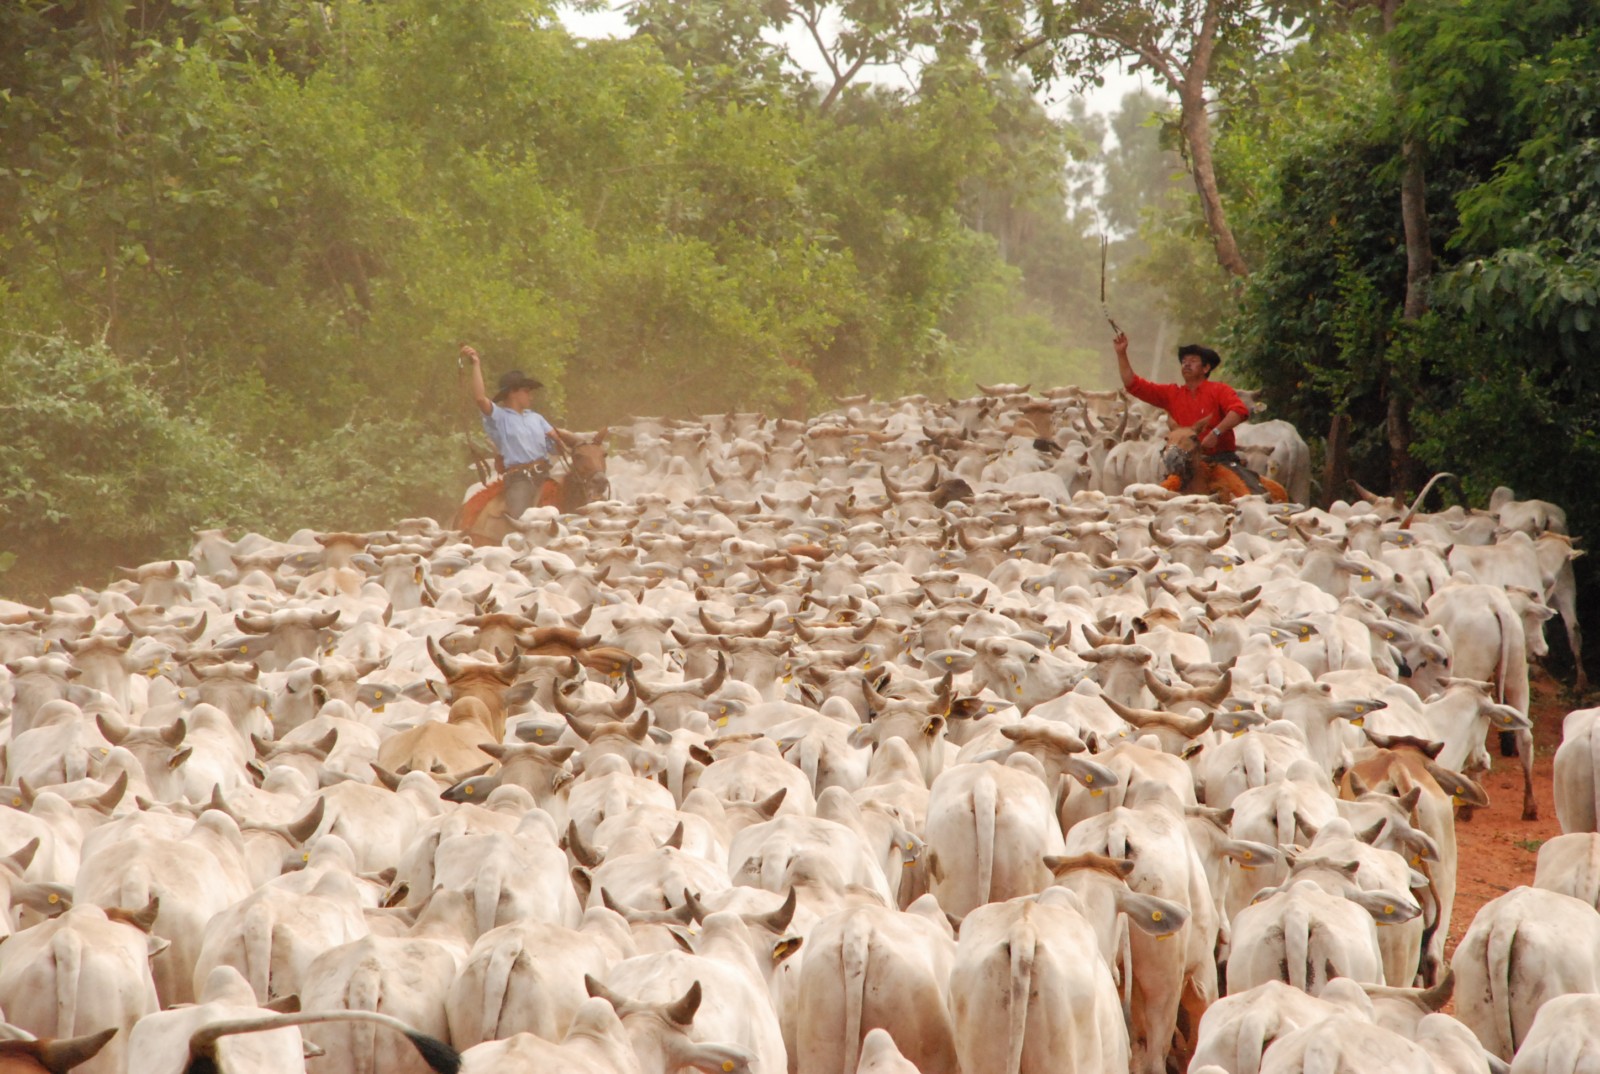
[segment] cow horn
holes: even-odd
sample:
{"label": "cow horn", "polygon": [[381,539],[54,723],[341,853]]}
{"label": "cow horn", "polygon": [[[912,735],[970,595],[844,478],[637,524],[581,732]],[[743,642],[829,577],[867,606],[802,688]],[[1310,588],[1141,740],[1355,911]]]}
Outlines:
{"label": "cow horn", "polygon": [[246,634],[257,635],[264,635],[270,633],[274,625],[270,616],[257,618],[245,612],[240,612],[235,617],[235,627]]}
{"label": "cow horn", "polygon": [[651,714],[649,710],[643,710],[632,723],[625,725],[629,737],[636,742],[643,742],[649,736],[651,720]]}
{"label": "cow horn", "polygon": [[700,982],[696,980],[691,985],[685,995],[675,1002],[667,1005],[663,1008],[662,1013],[666,1018],[678,1026],[685,1027],[691,1025],[702,1000],[702,991]]}
{"label": "cow horn", "polygon": [[604,852],[586,843],[582,837],[574,821],[570,821],[566,833],[566,847],[580,864],[588,868],[593,869],[601,865],[605,858]]}
{"label": "cow horn", "polygon": [[754,804],[756,811],[770,820],[774,817],[781,806],[787,794],[787,788],[781,787],[771,795]]}
{"label": "cow horn", "polygon": [[51,1074],[63,1074],[93,1058],[118,1031],[116,1026],[95,1033],[71,1038],[37,1042],[39,1060],[44,1069]]}
{"label": "cow horn", "polygon": [[1361,499],[1369,503],[1376,502],[1380,497],[1364,487],[1358,482],[1352,478],[1348,483]]}
{"label": "cow horn", "polygon": [[716,659],[716,667],[711,675],[701,680],[696,690],[702,697],[707,696],[721,688],[726,679],[727,671],[727,661],[724,653],[718,652]]}
{"label": "cow horn", "polygon": [[746,918],[749,923],[763,928],[775,934],[781,933],[788,928],[792,921],[797,907],[797,888],[791,887],[783,903],[775,910]]}
{"label": "cow horn", "polygon": [[120,745],[128,736],[130,729],[115,717],[104,714],[96,714],[95,721],[98,729],[103,738],[113,746]]}
{"label": "cow horn", "polygon": [[121,801],[125,795],[128,787],[128,772],[124,770],[119,772],[117,778],[109,788],[102,794],[89,800],[88,804],[98,812],[108,815]]}
{"label": "cow horn", "polygon": [[1413,518],[1436,482],[1447,477],[1457,482],[1459,488],[1459,478],[1452,473],[1441,471],[1430,478],[1403,516],[1398,525],[1399,530],[1407,530]]}
{"label": "cow horn", "polygon": [[36,836],[5,859],[3,864],[11,869],[19,877],[32,861],[40,845],[40,838]]}
{"label": "cow horn", "polygon": [[463,673],[462,664],[443,650],[430,634],[426,639],[425,645],[428,653],[434,664],[445,676],[447,680],[453,680],[459,678]]}
{"label": "cow horn", "polygon": [[303,845],[315,832],[324,818],[326,798],[318,797],[315,802],[302,817],[285,826],[284,831],[296,845]]}
{"label": "cow horn", "polygon": [[152,896],[148,903],[141,909],[136,911],[128,910],[123,910],[120,916],[128,923],[133,925],[146,933],[150,933],[159,914],[160,896]]}

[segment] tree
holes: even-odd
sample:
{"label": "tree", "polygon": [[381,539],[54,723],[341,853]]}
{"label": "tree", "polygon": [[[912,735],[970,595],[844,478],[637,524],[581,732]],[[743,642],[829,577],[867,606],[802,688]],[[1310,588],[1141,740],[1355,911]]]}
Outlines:
{"label": "tree", "polygon": [[1098,78],[1097,72],[1116,62],[1151,71],[1178,102],[1178,126],[1198,199],[1220,266],[1237,278],[1249,274],[1222,200],[1213,157],[1213,132],[1208,89],[1270,50],[1274,31],[1293,30],[1300,5],[1293,3],[1270,4],[1255,0],[1076,0],[1060,5],[1047,0],[1007,29],[1016,34],[1011,54],[1027,61],[1041,83],[1066,74],[1085,84]]}

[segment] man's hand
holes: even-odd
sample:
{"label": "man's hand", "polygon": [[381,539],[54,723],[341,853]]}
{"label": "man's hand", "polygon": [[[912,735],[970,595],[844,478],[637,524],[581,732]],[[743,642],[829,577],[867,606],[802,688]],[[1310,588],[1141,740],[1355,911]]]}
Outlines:
{"label": "man's hand", "polygon": [[1214,429],[1205,433],[1200,440],[1200,447],[1204,450],[1210,452],[1221,440]]}
{"label": "man's hand", "polygon": [[480,361],[479,355],[473,347],[463,344],[460,349],[459,354],[460,361],[469,361],[474,365],[478,365]]}
{"label": "man's hand", "polygon": [[1120,333],[1114,337],[1112,342],[1116,354],[1119,359],[1127,359],[1128,355],[1128,338],[1125,333]]}

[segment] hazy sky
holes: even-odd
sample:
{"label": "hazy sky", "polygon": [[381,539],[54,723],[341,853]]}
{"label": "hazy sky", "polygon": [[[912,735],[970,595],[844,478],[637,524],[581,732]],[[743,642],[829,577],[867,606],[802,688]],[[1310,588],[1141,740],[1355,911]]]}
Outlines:
{"label": "hazy sky", "polygon": [[[577,12],[565,7],[561,8],[561,20],[573,34],[585,37],[627,37],[631,32],[621,11],[624,4],[613,1],[611,10],[593,13]],[[1142,86],[1155,89],[1150,80],[1140,75],[1127,75],[1119,69],[1106,72],[1105,87],[1090,90],[1086,96],[1090,112],[1108,113],[1115,112],[1123,95]],[[797,27],[785,37],[790,53],[811,69],[820,72],[825,68],[815,44],[803,29]],[[905,77],[895,66],[866,68],[863,74],[870,79],[893,84],[905,84]],[[1063,84],[1048,95],[1047,106],[1053,113],[1065,114],[1065,101],[1070,100],[1070,89]]]}

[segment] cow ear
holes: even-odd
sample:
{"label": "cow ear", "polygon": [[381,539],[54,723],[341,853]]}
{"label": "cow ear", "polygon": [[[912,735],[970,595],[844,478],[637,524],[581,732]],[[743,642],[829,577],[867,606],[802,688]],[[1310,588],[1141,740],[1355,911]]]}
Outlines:
{"label": "cow ear", "polygon": [[1180,929],[1188,920],[1189,911],[1176,903],[1122,888],[1118,893],[1116,901],[1118,910],[1126,915],[1133,925],[1148,934],[1160,937],[1168,936]]}
{"label": "cow ear", "polygon": [[853,748],[868,748],[876,743],[876,729],[868,722],[851,729],[847,737],[847,743]]}
{"label": "cow ear", "polygon": [[1412,900],[1392,893],[1381,891],[1351,891],[1346,893],[1346,898],[1360,906],[1370,914],[1378,925],[1393,925],[1403,923],[1417,917],[1420,909]]}
{"label": "cow ear", "polygon": [[1481,785],[1464,775],[1429,761],[1426,765],[1426,770],[1444,792],[1450,796],[1453,804],[1459,806],[1486,807],[1489,802],[1487,793]]}
{"label": "cow ear", "polygon": [[771,960],[773,965],[777,965],[784,961],[798,951],[802,945],[803,939],[799,935],[786,936],[774,944],[771,953]]}

